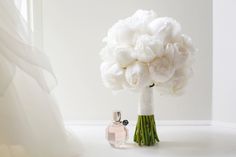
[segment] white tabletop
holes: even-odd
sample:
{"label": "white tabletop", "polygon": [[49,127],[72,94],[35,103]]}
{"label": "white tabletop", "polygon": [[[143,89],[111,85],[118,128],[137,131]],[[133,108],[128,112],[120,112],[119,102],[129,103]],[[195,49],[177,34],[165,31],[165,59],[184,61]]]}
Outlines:
{"label": "white tabletop", "polygon": [[194,156],[199,157],[236,157],[236,129],[230,128],[211,126],[161,126],[157,127],[158,134],[161,142],[154,146],[150,147],[140,147],[133,143],[132,141],[134,126],[128,126],[130,138],[128,142],[126,148],[120,149],[115,149],[111,147],[108,143],[105,138],[105,125],[83,125],[79,126],[68,126],[78,137],[80,141],[80,147],[81,157],[147,157],[190,157]]}

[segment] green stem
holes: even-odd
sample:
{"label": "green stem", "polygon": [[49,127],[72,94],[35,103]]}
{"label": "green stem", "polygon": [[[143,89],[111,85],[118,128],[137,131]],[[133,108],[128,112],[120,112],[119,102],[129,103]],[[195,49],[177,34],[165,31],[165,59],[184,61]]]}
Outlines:
{"label": "green stem", "polygon": [[134,137],[134,142],[138,143],[141,146],[149,146],[153,145],[158,142],[159,142],[159,139],[156,131],[156,127],[154,115],[140,115],[139,114],[138,119],[136,126]]}
{"label": "green stem", "polygon": [[155,139],[153,129],[154,127],[152,123],[152,118],[150,117],[148,117],[150,122],[151,122],[150,126],[151,134],[151,145],[155,144]]}
{"label": "green stem", "polygon": [[146,144],[145,137],[145,129],[143,121],[143,117],[140,117],[140,122],[141,132],[140,136],[141,134],[141,144],[145,144],[144,145]]}

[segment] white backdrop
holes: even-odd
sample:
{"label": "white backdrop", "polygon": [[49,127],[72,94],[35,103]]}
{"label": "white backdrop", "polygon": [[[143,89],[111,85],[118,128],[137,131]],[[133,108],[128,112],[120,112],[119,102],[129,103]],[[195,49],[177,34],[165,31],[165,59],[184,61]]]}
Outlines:
{"label": "white backdrop", "polygon": [[155,94],[155,102],[156,106],[155,110],[157,118],[161,120],[211,120],[211,99],[212,75],[212,5],[210,0],[142,0],[118,0],[120,1],[102,0],[97,1],[91,0],[43,0],[43,35],[44,47],[50,58],[58,79],[58,86],[54,91],[66,120],[104,120],[111,119],[111,112],[115,109],[119,109],[123,111],[124,118],[127,118],[131,120],[136,119],[138,95],[127,92],[123,92],[117,95],[112,95],[112,92],[104,87],[101,81],[100,76],[99,66],[101,62],[99,55],[99,51],[103,47],[102,40],[108,30],[117,20],[131,15],[138,9],[152,9],[157,12],[160,16],[170,16],[175,18],[182,24],[184,32],[192,37],[196,47],[200,50],[196,55],[196,61],[194,67],[194,76],[190,83],[184,96],[172,98],[173,97],[161,97]]}
{"label": "white backdrop", "polygon": [[213,83],[213,121],[231,122],[236,123],[236,113],[235,115],[236,107],[236,97],[235,93],[236,89],[236,82],[235,84],[236,78],[235,71],[236,64],[235,60],[236,56],[235,40],[236,30],[235,31],[236,25],[235,17],[236,11],[235,12],[236,0],[213,0],[213,21],[214,27],[213,31],[214,41],[213,47],[214,51],[213,60],[214,60],[213,65],[213,78],[214,76]]}

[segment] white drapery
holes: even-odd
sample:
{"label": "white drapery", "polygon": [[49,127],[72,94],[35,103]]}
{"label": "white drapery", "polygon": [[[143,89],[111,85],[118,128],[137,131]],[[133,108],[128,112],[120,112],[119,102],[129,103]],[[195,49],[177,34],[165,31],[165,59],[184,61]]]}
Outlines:
{"label": "white drapery", "polygon": [[0,157],[69,157],[75,155],[69,142],[67,133],[62,122],[62,118],[53,98],[50,94],[51,89],[55,86],[56,81],[49,61],[46,55],[32,45],[31,36],[32,38],[32,33],[27,23],[17,8],[13,0],[0,0]]}

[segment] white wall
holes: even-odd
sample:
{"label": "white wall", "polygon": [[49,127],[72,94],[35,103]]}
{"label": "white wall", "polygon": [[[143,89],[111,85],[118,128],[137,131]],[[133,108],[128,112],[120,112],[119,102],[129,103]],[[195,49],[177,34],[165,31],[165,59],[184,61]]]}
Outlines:
{"label": "white wall", "polygon": [[236,0],[213,0],[213,23],[214,27],[213,32],[213,40],[214,38],[213,47],[213,79],[213,121],[232,122],[236,122],[236,85],[235,80],[236,82],[236,60],[235,62],[236,56],[236,38],[235,40],[236,32],[236,17],[235,19],[236,11],[235,9],[236,5]]}
{"label": "white wall", "polygon": [[211,119],[211,112],[212,50],[211,43],[212,45],[212,7],[211,0],[147,0],[143,1],[135,0],[119,0],[115,1],[107,0],[101,0],[97,1],[91,0],[43,0],[43,23],[44,47],[51,59],[56,74],[58,78],[58,86],[54,91],[66,120],[104,120],[111,119],[111,111],[114,109],[121,109],[127,119],[136,119],[137,103],[138,95],[126,92],[123,92],[117,95],[112,95],[111,91],[103,86],[100,77],[99,66],[101,62],[98,54],[103,45],[101,41],[106,34],[109,27],[119,19],[129,16],[138,9],[152,9],[157,12],[160,16],[170,16],[175,18],[182,24],[184,32],[192,37],[196,47],[200,50],[196,55],[196,62],[194,68],[194,76],[189,85],[185,95],[177,98],[167,97],[161,97],[155,94],[156,108],[156,115],[159,120],[207,120]]}

